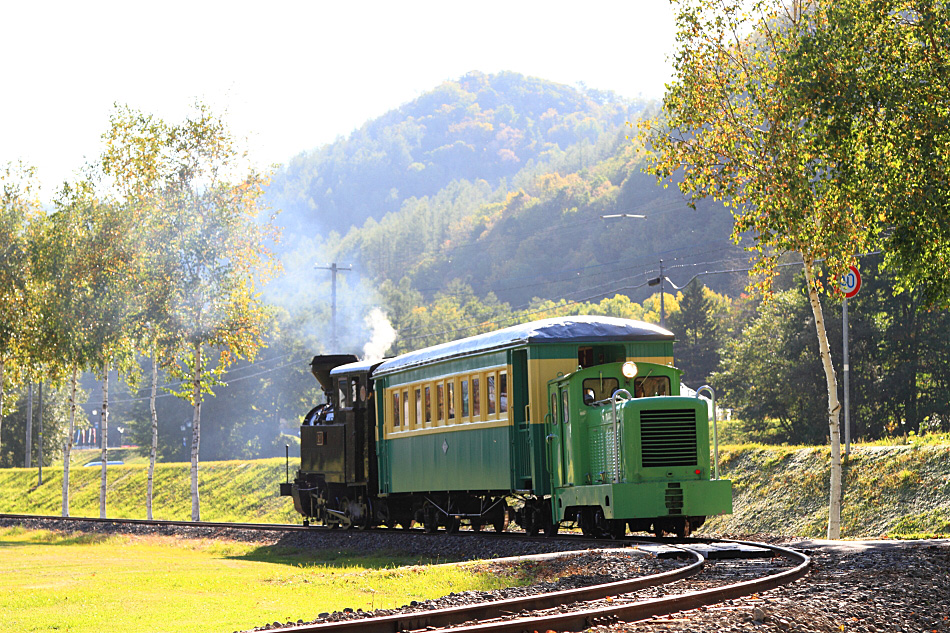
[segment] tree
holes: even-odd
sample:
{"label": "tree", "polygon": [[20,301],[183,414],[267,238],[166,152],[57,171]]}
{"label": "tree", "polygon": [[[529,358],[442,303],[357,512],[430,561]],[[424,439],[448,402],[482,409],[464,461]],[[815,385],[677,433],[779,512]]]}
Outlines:
{"label": "tree", "polygon": [[143,255],[144,329],[136,336],[149,347],[152,358],[152,451],[150,471],[154,468],[158,423],[154,402],[159,363],[176,357],[178,362],[168,362],[168,372],[184,381],[176,394],[193,407],[191,455],[192,520],[199,520],[198,467],[200,441],[201,405],[223,370],[239,358],[253,358],[263,344],[263,332],[269,316],[257,290],[273,270],[271,257],[264,245],[267,239],[277,238],[269,219],[263,216],[262,191],[267,179],[250,166],[245,154],[239,152],[224,122],[199,103],[190,116],[177,125],[120,106],[113,115],[102,159],[103,169],[112,179],[127,208],[141,215],[148,243],[154,244]]}
{"label": "tree", "polygon": [[[103,392],[101,442],[100,517],[105,519],[108,452],[109,375],[113,367],[129,380],[137,369],[134,356],[133,335],[137,318],[141,311],[141,300],[137,290],[140,237],[138,217],[99,190],[99,177],[92,168],[85,179],[63,185],[55,202],[56,207],[42,241],[37,245],[34,266],[42,283],[43,362],[47,370],[61,375],[69,369],[72,374],[72,392],[75,393],[79,370],[92,370],[101,376]],[[71,425],[64,455],[63,513],[68,516],[69,458],[73,434]]]}
{"label": "tree", "polygon": [[896,291],[914,290],[920,294],[920,309],[950,305],[950,121],[950,24],[947,5],[926,0],[822,0],[810,3],[798,46],[789,59],[787,73],[794,98],[810,108],[809,126],[816,130],[816,153],[812,158],[828,175],[849,215],[879,225],[885,269],[895,271]]}
{"label": "tree", "polygon": [[158,369],[171,361],[180,344],[170,320],[169,298],[177,264],[173,254],[164,248],[171,231],[162,203],[164,180],[168,178],[168,127],[163,121],[123,106],[117,106],[110,118],[110,127],[103,136],[106,146],[100,158],[103,172],[109,177],[128,212],[139,220],[138,230],[140,235],[139,265],[137,278],[143,303],[134,337],[138,347],[146,349],[151,359],[151,389],[149,403],[151,418],[151,433],[146,498],[146,516],[151,521],[154,486],[154,472],[158,449],[158,420],[155,400],[158,392]]}
{"label": "tree", "polygon": [[752,435],[755,441],[774,441],[782,443],[815,443],[823,440],[822,428],[814,426],[814,420],[822,417],[822,375],[811,309],[802,283],[796,288],[775,293],[770,301],[760,303],[754,319],[744,327],[740,335],[729,340],[724,346],[721,369],[712,375],[712,382],[720,396],[720,404],[735,409],[744,426],[743,431]]}
{"label": "tree", "polygon": [[840,537],[841,465],[837,379],[832,362],[819,294],[823,286],[815,262],[824,260],[830,276],[837,279],[854,260],[856,253],[868,251],[881,229],[877,220],[848,206],[855,184],[850,180],[839,182],[838,153],[828,151],[825,122],[816,116],[813,101],[803,98],[792,58],[802,52],[801,43],[810,29],[823,26],[812,19],[821,2],[809,3],[803,13],[802,0],[795,0],[789,8],[779,0],[757,0],[748,8],[742,0],[678,0],[677,20],[679,48],[674,58],[674,78],[663,101],[663,118],[642,129],[652,145],[650,171],[668,183],[681,170],[679,188],[693,202],[706,196],[725,201],[734,212],[734,239],[750,238],[758,289],[768,293],[778,256],[791,251],[801,254],[826,384],[828,425],[831,442],[831,475],[828,538]]}
{"label": "tree", "polygon": [[802,255],[828,393],[828,419],[832,450],[829,537],[840,534],[840,460],[837,389],[819,297],[822,284],[815,262],[822,259],[829,277],[836,280],[859,253],[882,248],[886,266],[898,274],[897,291],[921,288],[921,307],[950,304],[950,166],[950,110],[947,99],[950,26],[945,7],[926,0],[795,0],[788,6],[779,0],[738,1],[680,0],[678,18],[680,50],[675,59],[676,77],[663,103],[664,122],[646,131],[656,150],[651,170],[664,179],[683,167],[680,189],[693,200],[707,196],[725,200],[733,207],[735,238],[744,233],[752,239],[760,288],[767,291],[775,272],[775,258],[790,250]]}
{"label": "tree", "polygon": [[26,364],[24,357],[33,325],[32,278],[30,252],[31,231],[35,230],[41,215],[41,209],[36,193],[35,169],[20,163],[7,165],[0,173],[0,251],[0,445],[2,445],[2,423],[4,412],[4,395],[5,381],[10,382],[14,370],[17,374],[22,374]]}
{"label": "tree", "polygon": [[[185,382],[177,396],[188,399],[193,407],[191,458],[192,521],[200,520],[198,472],[202,399],[211,392],[219,373],[238,358],[253,358],[263,344],[263,331],[268,322],[268,312],[257,289],[272,271],[270,255],[264,245],[273,225],[258,222],[263,210],[260,197],[267,179],[248,165],[222,121],[199,103],[193,115],[180,124],[166,127],[159,141],[163,151],[161,212],[167,219],[167,238],[162,247],[175,263],[168,301],[172,339],[181,342],[178,364],[170,370]],[[213,359],[210,350],[218,351]]]}
{"label": "tree", "polygon": [[705,293],[711,292],[703,284],[694,280],[685,287],[678,297],[678,310],[669,312],[668,327],[677,337],[676,353],[677,365],[684,370],[683,379],[698,388],[707,382],[709,377],[717,368],[719,361],[719,349],[721,345],[721,326],[714,312],[714,303]]}

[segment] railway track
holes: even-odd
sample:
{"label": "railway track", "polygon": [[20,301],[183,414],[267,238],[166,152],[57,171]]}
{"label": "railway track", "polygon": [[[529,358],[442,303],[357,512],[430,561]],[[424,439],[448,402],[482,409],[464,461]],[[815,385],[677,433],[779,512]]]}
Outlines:
{"label": "railway track", "polygon": [[[400,633],[408,631],[450,630],[456,633],[495,631],[516,633],[536,631],[580,631],[594,626],[642,620],[705,606],[766,591],[790,583],[806,574],[810,563],[809,556],[780,546],[757,543],[726,541],[701,543],[702,547],[723,550],[733,548],[738,555],[732,561],[752,558],[751,550],[766,551],[768,555],[785,559],[786,566],[779,572],[759,575],[756,570],[737,573],[756,576],[737,582],[726,582],[724,578],[701,580],[699,590],[686,587],[682,594],[643,598],[632,594],[648,588],[665,588],[678,581],[698,578],[707,566],[707,558],[697,551],[696,544],[666,545],[690,560],[686,566],[675,570],[628,580],[607,583],[578,589],[442,609],[375,617],[266,628],[283,633]],[[725,576],[737,575],[734,564]],[[722,544],[732,547],[716,547]]]}
{"label": "railway track", "polygon": [[[456,632],[509,631],[582,630],[598,625],[635,621],[710,605],[768,590],[790,583],[806,574],[810,563],[809,557],[797,551],[770,544],[697,538],[683,539],[659,539],[651,537],[627,537],[612,544],[633,546],[651,556],[684,558],[687,562],[680,568],[656,574],[575,589],[448,608],[338,621],[268,628],[288,633],[329,632],[399,633],[403,631],[451,629]],[[253,530],[280,533],[327,531],[340,533],[340,530],[293,525],[220,523],[180,521],[158,521],[0,514],[0,520],[25,521],[53,521],[78,524],[84,522],[144,527],[168,527]],[[632,595],[647,589],[667,586],[689,578],[693,583],[708,566],[707,560],[735,560],[752,559],[761,561],[764,556],[771,561],[783,559],[782,568],[777,573],[759,574],[759,569],[737,572],[733,569],[727,575],[754,575],[736,582],[721,579],[700,581],[701,589],[686,589],[677,595],[647,597]],[[556,537],[532,537],[516,533],[478,533],[481,538],[525,539],[549,542],[553,539],[575,543],[581,548],[593,540],[579,535],[563,534]],[[380,533],[407,535],[405,530],[380,529]],[[769,571],[774,571],[775,565],[767,564]],[[438,539],[439,534],[422,537]],[[421,530],[412,530],[412,534],[421,535]],[[594,541],[602,548],[604,541]]]}

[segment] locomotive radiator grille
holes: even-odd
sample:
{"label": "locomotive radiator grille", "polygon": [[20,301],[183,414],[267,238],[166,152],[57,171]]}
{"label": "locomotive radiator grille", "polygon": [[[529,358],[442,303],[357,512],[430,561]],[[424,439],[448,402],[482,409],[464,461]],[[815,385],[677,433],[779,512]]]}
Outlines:
{"label": "locomotive radiator grille", "polygon": [[640,411],[642,467],[688,466],[697,464],[698,458],[697,447],[696,414],[694,409],[680,409],[676,410],[666,410]]}

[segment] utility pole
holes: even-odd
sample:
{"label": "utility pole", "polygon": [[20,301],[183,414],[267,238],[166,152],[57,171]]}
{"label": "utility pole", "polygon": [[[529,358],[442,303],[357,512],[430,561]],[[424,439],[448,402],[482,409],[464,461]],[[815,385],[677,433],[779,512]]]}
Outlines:
{"label": "utility pole", "polygon": [[660,309],[661,313],[660,326],[665,328],[665,311],[664,288],[665,277],[663,271],[663,261],[661,258],[660,263],[660,272],[659,277],[648,280],[648,285],[653,286],[660,285]]}
{"label": "utility pole", "polygon": [[38,482],[41,486],[43,482],[43,464],[44,460],[43,445],[43,382],[41,381],[39,385],[39,422],[38,445],[38,466],[39,470],[38,475]]}
{"label": "utility pole", "polygon": [[336,300],[337,272],[344,272],[352,270],[352,267],[340,267],[335,262],[327,266],[315,266],[316,269],[330,270],[332,274],[331,289],[331,322],[332,332],[331,345],[335,352],[337,347],[336,308]]}
{"label": "utility pole", "polygon": [[663,261],[664,260],[660,259],[660,291],[661,315],[660,326],[665,328],[665,315],[664,282]]}
{"label": "utility pole", "polygon": [[31,456],[32,450],[32,433],[33,411],[33,383],[30,381],[28,391],[27,415],[26,426],[25,451],[25,468],[31,468],[32,464]]}

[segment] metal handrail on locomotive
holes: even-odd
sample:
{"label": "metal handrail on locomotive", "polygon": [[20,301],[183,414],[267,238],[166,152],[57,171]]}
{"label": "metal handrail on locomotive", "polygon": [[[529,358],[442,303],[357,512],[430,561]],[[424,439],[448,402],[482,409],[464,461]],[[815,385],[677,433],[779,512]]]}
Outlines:
{"label": "metal handrail on locomotive", "polygon": [[281,485],[281,495],[291,496],[304,522],[355,528],[420,525],[427,531],[456,531],[464,524],[476,531],[487,525],[504,532],[512,520],[529,533],[555,534],[559,528],[575,526],[592,536],[621,536],[629,530],[688,535],[712,515],[732,513],[732,482],[716,478],[710,465],[709,415],[706,399],[680,395],[680,370],[673,367],[672,332],[645,322],[607,317],[579,316],[539,320],[431,347],[379,362],[362,362],[350,355],[315,356],[310,368],[324,389],[326,402],[308,412],[301,425],[301,463],[293,481]]}

